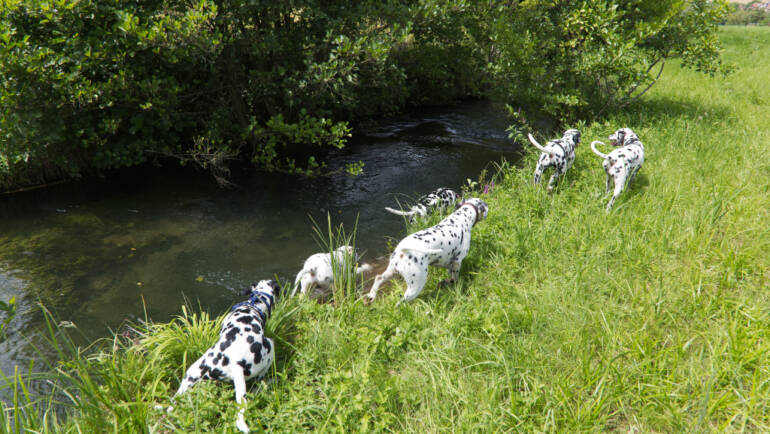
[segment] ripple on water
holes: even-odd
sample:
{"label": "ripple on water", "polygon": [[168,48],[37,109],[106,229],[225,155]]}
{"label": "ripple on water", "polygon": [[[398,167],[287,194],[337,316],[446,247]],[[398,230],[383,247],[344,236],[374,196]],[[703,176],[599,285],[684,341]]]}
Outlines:
{"label": "ripple on water", "polygon": [[[343,224],[348,232],[357,224],[357,242],[369,262],[381,263],[387,252],[387,238],[404,235],[403,219],[385,212],[382,208],[407,202],[440,186],[459,189],[467,178],[476,179],[480,171],[503,156],[510,161],[518,158],[518,148],[507,139],[505,111],[489,104],[473,103],[457,107],[433,109],[395,119],[385,120],[368,130],[358,132],[345,149],[329,152],[329,169],[338,173],[314,179],[253,172],[236,179],[237,189],[223,190],[201,173],[167,166],[162,171],[144,168],[118,172],[104,180],[88,180],[0,199],[0,285],[0,297],[18,296],[25,311],[12,323],[8,340],[0,344],[0,365],[6,373],[29,360],[33,353],[23,342],[22,334],[40,340],[42,315],[33,308],[38,299],[55,311],[58,319],[74,323],[87,339],[106,336],[126,319],[143,318],[145,310],[154,321],[166,321],[180,312],[185,299],[217,314],[239,300],[238,290],[253,281],[274,276],[290,282],[308,255],[321,251],[314,234],[312,220],[325,227],[328,212],[334,225]],[[364,161],[364,175],[352,178],[341,172],[345,164]]]}

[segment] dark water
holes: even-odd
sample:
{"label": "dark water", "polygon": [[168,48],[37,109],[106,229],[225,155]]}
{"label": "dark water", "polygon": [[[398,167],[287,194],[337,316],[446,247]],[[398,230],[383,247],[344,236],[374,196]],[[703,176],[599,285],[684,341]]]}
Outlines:
{"label": "dark water", "polygon": [[332,225],[343,224],[350,230],[358,217],[357,246],[367,251],[364,260],[385,255],[387,238],[404,235],[403,218],[386,213],[383,209],[443,186],[459,189],[468,177],[476,181],[481,171],[504,158],[516,161],[518,147],[507,138],[504,110],[486,103],[473,103],[447,109],[435,109],[405,118],[391,119],[358,133],[346,148],[329,156],[332,170],[359,160],[365,162],[364,174],[355,178],[341,174],[311,179],[258,173],[236,180],[239,188],[223,191],[205,174],[173,169],[158,171],[145,169],[117,174],[108,179],[68,184],[0,198],[0,299],[7,300],[13,295],[20,299],[20,313],[10,326],[7,340],[0,344],[0,367],[6,375],[12,374],[15,365],[25,366],[34,353],[29,342],[40,343],[39,335],[43,332],[42,317],[35,304],[39,301],[54,312],[58,320],[73,322],[86,340],[108,335],[125,321],[148,317],[161,323],[180,313],[186,298],[217,315],[239,300],[238,290],[254,280],[275,276],[291,281],[307,256],[322,250],[314,238],[312,219],[325,225],[327,212],[332,216]]}

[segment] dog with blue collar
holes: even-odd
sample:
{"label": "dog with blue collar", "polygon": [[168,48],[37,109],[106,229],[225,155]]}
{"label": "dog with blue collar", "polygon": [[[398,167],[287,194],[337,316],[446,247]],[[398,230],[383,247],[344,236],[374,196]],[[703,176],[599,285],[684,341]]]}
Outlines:
{"label": "dog with blue collar", "polygon": [[[182,394],[199,381],[208,379],[233,381],[235,391],[235,399],[240,407],[235,426],[242,432],[250,432],[244,418],[246,403],[245,395],[246,389],[245,381],[255,377],[261,378],[267,373],[275,358],[275,348],[272,340],[264,335],[265,322],[270,316],[280,289],[276,280],[262,280],[243,291],[250,295],[250,300],[233,305],[230,313],[224,318],[218,341],[187,369],[186,374],[173,398]],[[169,407],[168,412],[174,408]]]}

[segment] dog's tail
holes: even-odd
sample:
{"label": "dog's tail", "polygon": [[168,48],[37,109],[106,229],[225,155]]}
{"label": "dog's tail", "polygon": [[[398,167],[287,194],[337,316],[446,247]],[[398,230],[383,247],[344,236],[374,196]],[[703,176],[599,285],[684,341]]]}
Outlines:
{"label": "dog's tail", "polygon": [[594,153],[603,159],[605,159],[609,156],[606,154],[604,154],[598,151],[595,146],[598,142],[598,144],[606,145],[602,142],[597,140],[598,141],[593,141],[591,144],[591,148]]}
{"label": "dog's tail", "polygon": [[303,268],[297,275],[291,294],[291,297],[295,295],[300,285],[301,280],[304,276],[309,271]]}
{"label": "dog's tail", "polygon": [[431,254],[441,253],[444,250],[438,249],[432,249],[417,245],[408,244],[406,245],[399,245],[397,250],[406,251],[412,251],[420,253]]}
{"label": "dog's tail", "polygon": [[528,132],[528,137],[532,144],[537,148],[543,152],[548,153],[549,151],[547,150],[537,142],[530,132],[529,134]]}
{"label": "dog's tail", "polygon": [[403,211],[394,209],[389,207],[385,207],[385,211],[386,210],[391,213],[398,215],[405,216],[412,216],[417,212],[415,211]]}

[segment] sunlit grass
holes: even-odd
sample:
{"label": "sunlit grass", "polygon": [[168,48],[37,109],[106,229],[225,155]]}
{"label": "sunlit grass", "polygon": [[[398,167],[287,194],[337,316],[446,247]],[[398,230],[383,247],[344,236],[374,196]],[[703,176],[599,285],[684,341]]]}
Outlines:
{"label": "sunlit grass", "polygon": [[[670,65],[659,84],[633,109],[584,127],[583,144],[605,137],[619,127],[634,128],[646,146],[646,165],[607,215],[602,162],[584,145],[579,148],[576,162],[551,195],[530,181],[537,154],[531,151],[518,166],[500,162],[494,188],[483,198],[490,206],[489,217],[474,228],[472,245],[458,284],[437,289],[446,272],[434,269],[423,293],[411,303],[394,307],[404,288],[398,281],[369,307],[356,298],[358,280],[333,294],[334,304],[298,298],[281,298],[266,332],[277,341],[277,359],[268,381],[251,381],[246,419],[252,428],[276,431],[537,432],[617,431],[622,432],[765,432],[770,430],[770,238],[767,227],[770,211],[770,79],[770,28],[725,28],[726,60],[737,65],[733,76],[710,78]],[[236,409],[231,384],[202,381],[181,398],[171,414],[154,410],[154,404],[167,405],[187,365],[214,341],[224,313],[216,317],[187,308],[180,317],[166,324],[139,323],[130,334],[102,342],[87,351],[62,345],[62,360],[46,377],[59,391],[54,400],[35,401],[27,392],[31,378],[15,377],[16,402],[6,403],[0,425],[9,431],[28,430],[64,432],[232,432]],[[324,251],[354,240],[355,230],[348,233],[329,226],[318,231]],[[66,422],[52,410],[58,402],[69,412]],[[439,216],[433,216],[409,230],[435,223]]]}
{"label": "sunlit grass", "polygon": [[[332,297],[335,303],[340,304],[345,301],[349,302],[356,298],[358,290],[363,283],[363,276],[357,275],[356,270],[359,265],[358,260],[359,253],[355,251],[356,245],[357,219],[351,231],[347,231],[343,224],[333,228],[330,217],[327,213],[327,219],[325,227],[321,227],[317,222],[313,222],[316,241],[324,252],[330,255],[333,274],[333,284],[331,289]],[[339,248],[343,248],[341,261],[337,253]],[[346,245],[354,250],[352,254],[344,248]]]}

